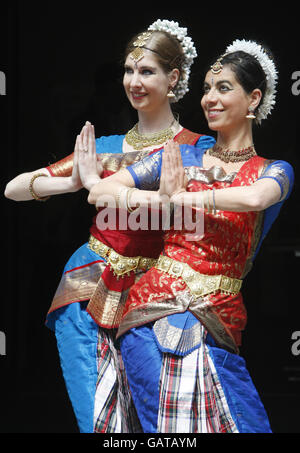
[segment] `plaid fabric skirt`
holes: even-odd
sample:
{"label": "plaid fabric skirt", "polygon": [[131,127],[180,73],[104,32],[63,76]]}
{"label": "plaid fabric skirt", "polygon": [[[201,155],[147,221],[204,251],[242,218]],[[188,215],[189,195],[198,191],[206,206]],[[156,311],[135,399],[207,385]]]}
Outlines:
{"label": "plaid fabric skirt", "polygon": [[184,357],[177,357],[170,354],[164,354],[162,363],[160,397],[157,431],[161,433],[215,433],[238,432],[237,428],[233,420],[221,385],[213,363],[206,348],[202,345],[200,347]]}
{"label": "plaid fabric skirt", "polygon": [[95,395],[94,418],[94,433],[141,433],[142,431],[131,396],[120,351],[115,346],[115,332],[111,330],[105,330],[99,327],[98,334],[97,357],[97,365],[98,375]]}

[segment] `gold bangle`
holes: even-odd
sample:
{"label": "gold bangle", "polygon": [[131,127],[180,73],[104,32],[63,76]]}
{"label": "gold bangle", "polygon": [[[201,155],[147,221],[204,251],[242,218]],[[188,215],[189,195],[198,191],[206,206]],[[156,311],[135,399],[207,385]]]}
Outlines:
{"label": "gold bangle", "polygon": [[36,178],[37,179],[39,177],[47,177],[49,176],[43,173],[37,173],[39,174],[34,174],[32,178],[31,179],[29,186],[29,191],[33,198],[38,201],[47,201],[50,197],[51,196],[40,197],[36,194],[33,188],[33,184]]}
{"label": "gold bangle", "polygon": [[215,200],[215,188],[213,188],[213,209],[212,211],[213,215],[216,215],[216,211]]}
{"label": "gold bangle", "polygon": [[126,207],[128,212],[131,213],[139,208],[139,206],[135,207],[136,208],[131,208],[129,204],[130,199],[129,198],[133,191],[138,190],[138,189],[134,187],[135,188],[132,188],[128,189],[126,196]]}
{"label": "gold bangle", "polygon": [[210,190],[206,190],[206,195],[207,199],[206,206],[207,212],[210,213],[210,205],[209,200]]}
{"label": "gold bangle", "polygon": [[115,197],[117,208],[121,208],[121,196],[123,192],[127,192],[128,190],[129,189],[125,187],[121,187],[121,189],[120,189]]}

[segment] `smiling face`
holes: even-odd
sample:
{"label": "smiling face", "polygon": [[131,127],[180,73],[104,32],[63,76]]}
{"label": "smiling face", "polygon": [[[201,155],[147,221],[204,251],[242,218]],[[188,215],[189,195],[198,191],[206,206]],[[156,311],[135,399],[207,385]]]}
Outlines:
{"label": "smiling face", "polygon": [[175,72],[173,73],[166,74],[162,68],[158,63],[154,55],[151,51],[145,49],[143,58],[136,62],[128,55],[125,62],[124,68],[125,70],[123,80],[125,91],[130,102],[133,107],[138,110],[148,112],[153,112],[169,102],[167,94],[171,85],[174,85],[174,80],[176,80]]}
{"label": "smiling face", "polygon": [[[219,74],[213,74],[210,70],[206,75],[204,83],[204,93],[201,104],[210,129],[218,131],[225,131],[236,127],[239,128],[247,122],[246,116],[250,105],[254,106],[252,93],[247,94],[236,78],[234,73],[229,66],[224,66],[222,70]],[[257,103],[255,101],[255,108]]]}

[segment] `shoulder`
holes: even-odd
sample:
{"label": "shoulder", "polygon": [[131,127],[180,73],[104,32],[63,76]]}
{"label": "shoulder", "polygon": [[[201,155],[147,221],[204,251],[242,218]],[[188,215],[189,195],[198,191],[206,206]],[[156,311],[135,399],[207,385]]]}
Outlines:
{"label": "shoulder", "polygon": [[96,153],[122,153],[122,146],[124,138],[124,135],[110,135],[108,136],[102,136],[98,138],[96,138]]}
{"label": "shoulder", "polygon": [[289,162],[282,160],[266,160],[265,165],[262,171],[261,175],[259,179],[266,178],[271,178],[276,180],[281,187],[282,195],[281,199],[288,198],[290,194],[294,184],[294,171],[293,167]]}
{"label": "shoulder", "polygon": [[208,136],[208,135],[190,131],[189,129],[184,128],[176,135],[175,140],[181,145],[185,144],[188,145],[192,145],[203,148],[207,149],[213,146],[215,142],[215,138]]}
{"label": "shoulder", "polygon": [[212,136],[206,135],[201,135],[195,145],[198,149],[206,150],[212,147],[216,142],[216,141]]}

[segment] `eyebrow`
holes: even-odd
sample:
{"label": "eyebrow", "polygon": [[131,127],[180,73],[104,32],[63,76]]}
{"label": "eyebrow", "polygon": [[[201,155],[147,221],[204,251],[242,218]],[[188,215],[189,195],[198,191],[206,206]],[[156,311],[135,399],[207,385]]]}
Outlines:
{"label": "eyebrow", "polygon": [[[149,69],[153,71],[155,71],[157,68],[149,64],[149,65],[138,66],[139,71],[140,70]],[[130,68],[136,64],[132,63],[134,64],[127,63],[125,64],[124,65],[125,70],[126,68]]]}
{"label": "eyebrow", "polygon": [[[219,84],[227,83],[232,87],[233,87],[232,83],[228,80],[224,79],[225,80],[221,80],[217,81],[216,85],[221,85]],[[205,80],[204,85],[207,84],[205,85],[210,85],[210,83],[206,81]]]}
{"label": "eyebrow", "polygon": [[150,69],[154,71],[156,68],[156,67],[149,65],[144,65],[139,68],[141,69]]}

